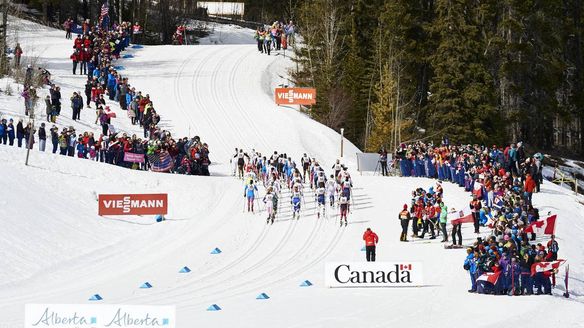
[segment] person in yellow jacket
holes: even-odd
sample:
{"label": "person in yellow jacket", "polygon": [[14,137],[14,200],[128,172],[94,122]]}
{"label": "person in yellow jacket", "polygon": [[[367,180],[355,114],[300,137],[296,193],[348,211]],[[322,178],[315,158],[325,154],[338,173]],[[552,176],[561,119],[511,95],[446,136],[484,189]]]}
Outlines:
{"label": "person in yellow jacket", "polygon": [[399,219],[401,224],[402,230],[400,237],[400,241],[404,242],[408,242],[407,237],[407,231],[410,219],[411,219],[410,213],[409,213],[407,204],[403,204],[403,210],[399,213],[398,218]]}

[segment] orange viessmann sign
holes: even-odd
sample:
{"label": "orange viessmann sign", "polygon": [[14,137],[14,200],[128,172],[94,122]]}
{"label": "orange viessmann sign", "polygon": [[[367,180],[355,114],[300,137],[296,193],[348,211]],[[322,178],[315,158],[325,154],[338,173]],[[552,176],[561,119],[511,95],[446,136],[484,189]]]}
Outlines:
{"label": "orange viessmann sign", "polygon": [[98,213],[100,216],[107,215],[150,215],[167,214],[168,206],[168,194],[105,194],[98,197],[99,207]]}
{"label": "orange viessmann sign", "polygon": [[276,88],[275,93],[275,100],[276,104],[281,105],[312,105],[316,103],[316,89],[310,88]]}

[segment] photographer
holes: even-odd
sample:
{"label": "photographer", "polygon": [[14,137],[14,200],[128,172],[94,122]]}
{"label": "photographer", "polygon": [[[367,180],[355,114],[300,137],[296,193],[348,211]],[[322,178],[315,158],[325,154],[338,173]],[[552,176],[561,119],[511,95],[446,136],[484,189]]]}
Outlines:
{"label": "photographer", "polygon": [[383,176],[388,176],[387,166],[388,154],[384,146],[378,153],[380,155],[379,159],[379,163],[381,167]]}

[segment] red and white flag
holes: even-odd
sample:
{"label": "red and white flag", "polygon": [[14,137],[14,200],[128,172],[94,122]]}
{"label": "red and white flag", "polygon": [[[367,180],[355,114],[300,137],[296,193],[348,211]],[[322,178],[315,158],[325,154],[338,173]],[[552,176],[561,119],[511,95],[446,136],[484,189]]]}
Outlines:
{"label": "red and white flag", "polygon": [[469,208],[466,208],[462,210],[449,213],[448,217],[453,225],[457,224],[468,223],[473,223],[474,219],[471,212]]}
{"label": "red and white flag", "polygon": [[544,219],[540,219],[532,223],[524,229],[525,232],[541,234],[551,235],[555,234],[555,224],[557,215],[553,215]]}
{"label": "red and white flag", "polygon": [[559,259],[559,260],[547,262],[538,262],[533,264],[531,268],[531,275],[535,275],[536,272],[543,272],[548,271],[559,268],[559,266],[563,264],[566,260]]}
{"label": "red and white flag", "polygon": [[496,284],[501,273],[501,271],[496,273],[492,272],[488,272],[483,274],[477,278],[477,281],[485,281],[490,283],[494,285]]}

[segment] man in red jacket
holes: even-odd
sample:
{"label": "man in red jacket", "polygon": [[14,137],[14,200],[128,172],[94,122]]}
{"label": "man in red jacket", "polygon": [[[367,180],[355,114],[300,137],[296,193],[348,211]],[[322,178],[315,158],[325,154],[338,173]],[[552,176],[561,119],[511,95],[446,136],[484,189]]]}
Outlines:
{"label": "man in red jacket", "polygon": [[536,188],[536,184],[535,181],[532,176],[528,173],[527,172],[524,188],[524,198],[529,206],[532,202],[532,195]]}
{"label": "man in red jacket", "polygon": [[376,245],[378,242],[378,235],[369,228],[368,227],[363,236],[363,240],[365,241],[366,249],[366,258],[368,262],[375,262],[376,252]]}

